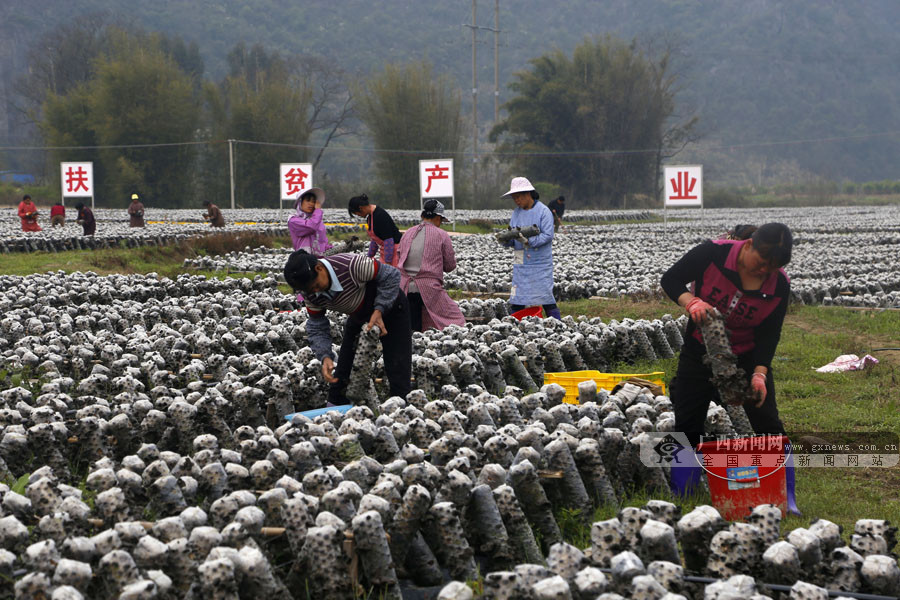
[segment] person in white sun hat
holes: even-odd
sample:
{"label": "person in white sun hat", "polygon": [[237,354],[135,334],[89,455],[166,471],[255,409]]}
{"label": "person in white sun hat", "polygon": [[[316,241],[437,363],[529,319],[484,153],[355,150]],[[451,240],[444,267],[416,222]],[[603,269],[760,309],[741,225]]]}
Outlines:
{"label": "person in white sun hat", "polygon": [[295,250],[303,248],[316,257],[322,257],[326,251],[332,247],[328,240],[322,209],[325,199],[325,194],[323,190],[315,186],[301,191],[294,205],[296,212],[288,221],[288,227],[292,240],[292,245]]}
{"label": "person in white sun hat", "polygon": [[554,235],[554,223],[553,214],[543,203],[539,202],[539,194],[526,177],[516,177],[511,180],[510,190],[501,197],[512,197],[517,207],[513,212],[510,222],[510,228],[523,228],[534,225],[538,227],[540,233],[524,240],[511,240],[505,244],[514,248],[512,283],[509,302],[511,311],[515,312],[529,306],[541,305],[547,316],[560,319],[561,315],[553,294],[553,270],[552,243]]}

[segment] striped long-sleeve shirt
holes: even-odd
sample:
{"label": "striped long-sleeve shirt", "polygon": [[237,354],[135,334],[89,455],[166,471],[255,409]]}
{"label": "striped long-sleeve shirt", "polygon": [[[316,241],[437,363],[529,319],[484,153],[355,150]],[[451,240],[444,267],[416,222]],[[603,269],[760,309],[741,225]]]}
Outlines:
{"label": "striped long-sleeve shirt", "polygon": [[[329,322],[326,316],[326,310],[336,310],[361,320],[367,320],[375,308],[384,314],[392,307],[398,295],[400,287],[400,272],[395,268],[359,254],[336,254],[320,261],[329,263],[342,290],[332,297],[325,293],[313,294],[306,298],[306,306],[309,317],[306,328],[311,347],[320,360],[326,356],[334,357],[331,349],[332,341]],[[374,286],[374,298],[370,297],[371,305],[367,306],[367,290],[368,286]]]}

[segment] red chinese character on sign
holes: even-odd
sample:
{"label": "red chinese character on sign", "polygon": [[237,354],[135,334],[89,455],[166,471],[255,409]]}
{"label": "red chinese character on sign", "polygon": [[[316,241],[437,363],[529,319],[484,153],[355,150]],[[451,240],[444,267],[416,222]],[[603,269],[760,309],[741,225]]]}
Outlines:
{"label": "red chinese character on sign", "polygon": [[288,170],[285,174],[285,182],[288,186],[287,195],[292,195],[298,193],[304,189],[305,189],[305,181],[308,176],[308,174],[301,169],[296,167]]}
{"label": "red chinese character on sign", "polygon": [[87,173],[80,165],[75,172],[72,167],[68,167],[66,174],[66,178],[67,192],[74,193],[82,189],[87,192],[88,188],[85,182],[87,181]]}
{"label": "red chinese character on sign", "polygon": [[671,197],[672,200],[697,200],[697,195],[691,195],[697,182],[696,178],[690,176],[689,172],[685,171],[679,171],[677,174],[677,178],[671,178],[670,181],[676,194]]}
{"label": "red chinese character on sign", "polygon": [[438,166],[437,163],[434,167],[424,169],[428,174],[428,180],[427,185],[425,191],[427,194],[430,191],[432,180],[446,179],[450,178],[446,173],[450,168]]}

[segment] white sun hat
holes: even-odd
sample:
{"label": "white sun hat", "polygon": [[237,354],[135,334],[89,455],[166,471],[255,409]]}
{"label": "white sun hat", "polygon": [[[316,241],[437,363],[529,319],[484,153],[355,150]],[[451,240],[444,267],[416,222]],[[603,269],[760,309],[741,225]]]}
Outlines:
{"label": "white sun hat", "polygon": [[324,203],[326,197],[324,191],[320,188],[316,187],[312,187],[301,190],[297,197],[294,204],[295,208],[300,205],[300,200],[305,194],[309,193],[313,193],[315,197],[316,203],[316,208],[321,208]]}
{"label": "white sun hat", "polygon": [[512,179],[510,190],[502,196],[504,198],[520,192],[526,192],[535,191],[535,189],[527,178],[523,177],[516,177]]}

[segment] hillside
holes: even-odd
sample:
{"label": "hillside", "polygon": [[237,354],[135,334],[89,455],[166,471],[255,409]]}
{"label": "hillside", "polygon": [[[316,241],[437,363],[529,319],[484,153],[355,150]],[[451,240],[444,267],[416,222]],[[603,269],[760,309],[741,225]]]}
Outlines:
{"label": "hillside", "polygon": [[[681,112],[699,114],[705,138],[681,158],[710,164],[707,175],[714,180],[744,183],[811,173],[830,179],[868,180],[894,178],[900,121],[895,105],[900,92],[895,65],[900,57],[900,39],[894,34],[900,24],[900,5],[888,0],[848,3],[832,0],[713,2],[678,0],[578,0],[551,4],[535,0],[500,0],[500,61],[501,101],[509,97],[505,84],[534,57],[557,46],[568,53],[583,37],[611,33],[657,48],[674,43],[676,69],[682,75]],[[36,44],[52,45],[51,29],[79,15],[101,12],[137,27],[178,35],[199,45],[208,77],[217,78],[224,73],[226,52],[237,42],[258,43],[282,52],[322,54],[334,59],[346,69],[364,76],[384,63],[425,56],[435,64],[436,71],[450,73],[459,83],[465,101],[470,101],[471,61],[471,2],[460,0],[450,3],[386,0],[376,3],[354,0],[283,3],[272,0],[163,0],[136,4],[121,0],[48,0],[0,4],[0,92],[7,97],[26,66],[27,51]],[[493,121],[493,33],[478,31],[479,119],[485,133]],[[23,132],[15,112],[8,105],[0,111],[0,146],[20,141]],[[478,25],[493,28],[494,2],[478,1]]]}

